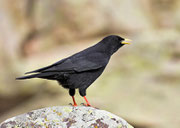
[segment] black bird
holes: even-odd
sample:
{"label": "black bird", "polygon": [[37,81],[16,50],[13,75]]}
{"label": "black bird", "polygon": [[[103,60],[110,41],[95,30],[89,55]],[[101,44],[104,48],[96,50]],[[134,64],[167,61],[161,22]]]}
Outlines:
{"label": "black bird", "polygon": [[109,61],[112,55],[121,47],[125,44],[129,44],[131,40],[122,38],[122,37],[115,35],[110,35],[101,40],[100,42],[90,47],[71,56],[67,58],[61,60],[51,65],[29,72],[25,74],[33,73],[33,74],[17,78],[18,80],[36,78],[41,78],[50,80],[54,80],[58,81],[58,83],[64,87],[64,88],[69,89],[69,95],[72,96],[73,102],[74,102],[74,106],[77,106],[74,96],[75,94],[75,89],[79,89],[79,92],[82,97],[84,97],[87,106],[90,106],[90,104],[86,98],[86,89],[101,75]]}

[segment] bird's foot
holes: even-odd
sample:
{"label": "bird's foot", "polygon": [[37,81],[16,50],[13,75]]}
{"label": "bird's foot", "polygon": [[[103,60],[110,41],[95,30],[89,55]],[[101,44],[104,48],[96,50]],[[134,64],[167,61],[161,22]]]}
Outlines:
{"label": "bird's foot", "polygon": [[73,104],[74,108],[75,107],[79,106],[77,104]]}
{"label": "bird's foot", "polygon": [[79,105],[75,104],[70,103],[68,104],[74,107],[77,107]]}
{"label": "bird's foot", "polygon": [[90,104],[81,103],[82,106],[85,106],[92,107]]}
{"label": "bird's foot", "polygon": [[84,105],[87,106],[91,106],[92,107],[88,101],[86,97],[87,96],[83,96],[87,104]]}

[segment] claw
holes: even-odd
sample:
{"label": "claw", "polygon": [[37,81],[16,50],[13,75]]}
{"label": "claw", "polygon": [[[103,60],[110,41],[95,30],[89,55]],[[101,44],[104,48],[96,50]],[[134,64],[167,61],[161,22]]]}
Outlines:
{"label": "claw", "polygon": [[79,105],[86,106],[84,105],[86,104],[82,103]]}

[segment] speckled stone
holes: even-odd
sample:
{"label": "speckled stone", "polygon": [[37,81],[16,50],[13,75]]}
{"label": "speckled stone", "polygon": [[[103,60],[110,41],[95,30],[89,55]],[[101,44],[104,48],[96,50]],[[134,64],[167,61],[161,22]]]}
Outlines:
{"label": "speckled stone", "polygon": [[125,120],[109,112],[102,110],[96,109],[92,107],[78,106],[79,107],[65,106],[56,106],[52,107],[44,108],[32,111],[18,116],[8,119],[0,124],[0,128],[133,128],[132,126],[128,124]]}

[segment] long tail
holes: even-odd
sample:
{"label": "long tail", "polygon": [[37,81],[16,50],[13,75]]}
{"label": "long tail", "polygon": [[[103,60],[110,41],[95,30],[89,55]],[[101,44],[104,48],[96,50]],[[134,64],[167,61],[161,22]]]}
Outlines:
{"label": "long tail", "polygon": [[16,80],[21,80],[26,79],[37,78],[37,75],[39,74],[36,74],[32,75],[24,76],[16,78]]}
{"label": "long tail", "polygon": [[40,78],[49,79],[53,79],[56,75],[56,73],[54,72],[43,72],[45,73],[32,74],[33,75],[24,76],[16,78],[16,80],[21,80],[35,78]]}

